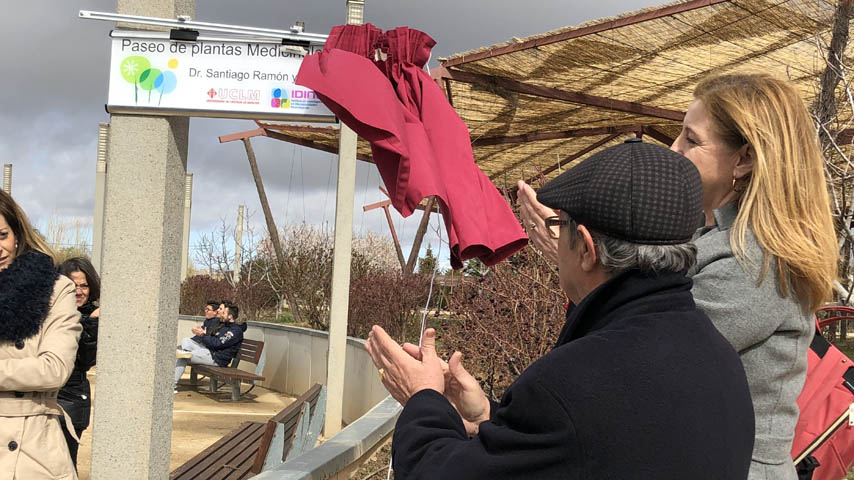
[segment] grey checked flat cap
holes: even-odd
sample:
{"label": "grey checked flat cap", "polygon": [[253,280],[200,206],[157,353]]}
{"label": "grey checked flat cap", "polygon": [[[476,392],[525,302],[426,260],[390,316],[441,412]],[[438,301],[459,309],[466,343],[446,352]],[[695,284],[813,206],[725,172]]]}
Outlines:
{"label": "grey checked flat cap", "polygon": [[695,231],[705,223],[702,207],[702,184],[698,170],[687,158],[666,148],[642,142],[638,139],[630,139],[625,143],[602,150],[544,185],[537,193],[537,199],[546,206],[566,212],[572,219],[590,229],[615,238],[635,243],[664,245],[690,242]]}

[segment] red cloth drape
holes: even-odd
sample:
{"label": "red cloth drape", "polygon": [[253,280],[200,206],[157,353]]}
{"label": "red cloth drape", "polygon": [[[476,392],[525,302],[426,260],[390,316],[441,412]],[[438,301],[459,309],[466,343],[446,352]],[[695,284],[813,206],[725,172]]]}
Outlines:
{"label": "red cloth drape", "polygon": [[[305,57],[295,83],[313,89],[325,105],[360,136],[370,142],[374,160],[390,195],[393,205],[404,217],[409,216],[425,196],[438,196],[451,246],[451,265],[461,269],[463,260],[476,257],[491,266],[508,257],[526,245],[527,237],[500,192],[474,163],[467,127],[449,104],[442,91],[423,69],[436,42],[424,32],[403,27],[384,32],[370,24],[334,26],[323,51]],[[377,48],[388,57],[384,60],[374,60]]]}

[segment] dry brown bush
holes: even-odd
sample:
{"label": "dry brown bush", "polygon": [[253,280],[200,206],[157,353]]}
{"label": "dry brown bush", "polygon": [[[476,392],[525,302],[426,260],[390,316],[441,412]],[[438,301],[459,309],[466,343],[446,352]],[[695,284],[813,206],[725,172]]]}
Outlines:
{"label": "dry brown bush", "polygon": [[461,285],[450,295],[448,310],[452,312],[452,318],[444,321],[438,333],[442,349],[447,355],[457,349],[464,354],[463,364],[477,377],[487,394],[497,401],[505,390],[522,371],[552,348],[564,323],[566,298],[560,290],[557,267],[532,248],[528,247],[507,261],[488,269],[477,262],[467,263],[467,275]]}

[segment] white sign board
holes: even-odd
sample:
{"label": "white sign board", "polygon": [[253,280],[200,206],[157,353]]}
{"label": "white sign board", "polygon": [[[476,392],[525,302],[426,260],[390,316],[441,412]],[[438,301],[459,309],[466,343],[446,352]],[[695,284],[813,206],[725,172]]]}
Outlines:
{"label": "white sign board", "polygon": [[297,53],[283,52],[277,43],[252,43],[219,39],[205,39],[201,36],[196,42],[177,42],[169,40],[168,35],[151,32],[142,37],[138,32],[113,31],[107,110],[111,113],[124,113],[285,120],[324,122],[335,121],[335,117],[320,101],[312,90],[296,85],[294,81],[304,56]]}

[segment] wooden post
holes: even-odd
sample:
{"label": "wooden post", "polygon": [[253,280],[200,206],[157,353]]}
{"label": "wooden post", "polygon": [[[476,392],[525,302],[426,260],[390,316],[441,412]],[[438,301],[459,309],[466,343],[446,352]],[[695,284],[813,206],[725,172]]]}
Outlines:
{"label": "wooden post", "polygon": [[421,221],[417,230],[406,266],[405,271],[410,274],[413,273],[423,239],[429,224],[429,218],[436,202],[436,197],[430,197],[427,201]]}
{"label": "wooden post", "polygon": [[[254,152],[250,142],[249,138],[242,138],[244,144],[253,177],[255,182],[265,219],[270,240],[273,246],[277,264],[280,269],[284,269],[286,260],[283,251],[278,231],[276,227],[264,188]],[[291,307],[291,311],[295,319],[298,323],[302,323],[302,321],[296,297],[289,291],[283,287],[285,297]]]}

